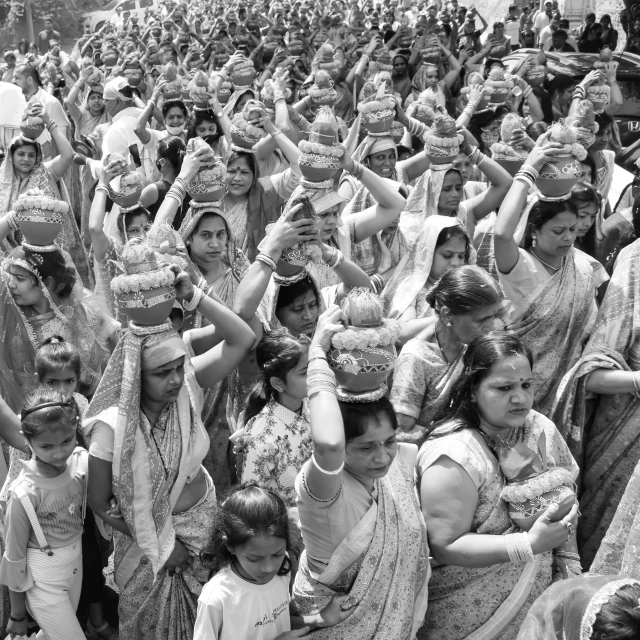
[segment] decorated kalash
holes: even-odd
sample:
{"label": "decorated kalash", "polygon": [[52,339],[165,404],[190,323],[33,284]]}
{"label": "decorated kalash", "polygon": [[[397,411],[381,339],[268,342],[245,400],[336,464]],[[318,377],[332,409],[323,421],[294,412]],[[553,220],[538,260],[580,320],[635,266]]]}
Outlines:
{"label": "decorated kalash", "polygon": [[400,332],[400,325],[397,321],[383,318],[383,305],[378,296],[367,289],[358,287],[351,290],[342,302],[341,307],[348,323],[345,331],[333,335],[327,358],[330,368],[334,371],[338,385],[336,393],[340,401],[354,403],[375,402],[384,396],[387,391],[386,381],[393,369],[397,358],[395,344]]}
{"label": "decorated kalash", "polygon": [[520,143],[514,141],[514,135],[525,130],[525,126],[518,114],[508,113],[502,121],[500,133],[500,142],[494,143],[491,147],[491,157],[514,177],[528,156],[528,150]]}

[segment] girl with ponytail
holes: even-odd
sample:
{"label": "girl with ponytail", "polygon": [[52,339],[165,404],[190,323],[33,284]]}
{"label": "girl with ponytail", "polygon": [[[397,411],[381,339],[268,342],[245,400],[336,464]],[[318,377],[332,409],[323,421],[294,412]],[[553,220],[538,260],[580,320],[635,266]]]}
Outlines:
{"label": "girl with ponytail", "polygon": [[294,337],[285,327],[265,333],[256,350],[257,363],[261,373],[249,396],[244,415],[245,426],[231,436],[237,458],[238,480],[244,482],[254,481],[261,487],[275,491],[289,507],[295,506],[295,479],[304,462],[310,457],[312,444],[310,426],[306,409],[306,375],[309,339],[304,336]]}

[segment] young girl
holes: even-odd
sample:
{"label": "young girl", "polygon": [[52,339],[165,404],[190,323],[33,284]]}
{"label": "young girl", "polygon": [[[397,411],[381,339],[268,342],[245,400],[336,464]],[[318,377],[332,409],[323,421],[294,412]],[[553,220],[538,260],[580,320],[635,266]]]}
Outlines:
{"label": "young girl", "polygon": [[[220,505],[216,529],[211,544],[202,554],[202,563],[219,570],[203,589],[198,602],[198,611],[193,640],[289,640],[306,635],[310,630],[334,625],[346,619],[351,613],[345,603],[346,596],[334,597],[320,614],[298,617],[289,615],[289,602],[290,564],[288,556],[288,520],[286,505],[274,492],[250,485],[240,487]],[[298,628],[291,632],[292,625]]]}
{"label": "young girl", "polygon": [[260,370],[260,376],[249,396],[244,416],[245,426],[231,436],[237,458],[238,477],[240,482],[255,481],[259,486],[276,491],[288,507],[295,507],[295,479],[304,462],[310,457],[312,444],[310,426],[305,406],[308,339],[304,336],[296,338],[285,327],[265,333],[256,350],[257,363]]}
{"label": "young girl", "polygon": [[21,419],[22,432],[32,452],[32,459],[23,463],[23,469],[10,487],[5,520],[5,550],[0,567],[0,584],[9,587],[11,610],[7,633],[19,636],[27,634],[27,607],[48,640],[84,640],[85,636],[75,615],[82,583],[82,549],[81,540],[86,503],[88,453],[76,445],[76,430],[79,419],[76,405],[57,390],[38,389],[28,396],[23,408]]}
{"label": "young girl", "polygon": [[[115,640],[118,635],[116,629],[108,624],[104,616],[103,603],[103,590],[105,583],[103,570],[107,565],[107,559],[112,551],[111,543],[99,532],[92,510],[86,508],[85,530],[82,537],[82,554],[83,574],[82,589],[83,601],[88,602],[89,614],[86,629],[87,636],[91,638],[100,638],[104,640]],[[53,336],[44,341],[36,353],[35,367],[40,383],[47,389],[57,390],[66,398],[72,398],[78,408],[78,415],[82,418],[88,406],[88,400],[77,391],[80,378],[81,362],[80,354],[75,347],[59,336]],[[78,442],[85,450],[87,448],[83,433],[79,428],[76,433]],[[117,515],[115,499],[111,515]]]}

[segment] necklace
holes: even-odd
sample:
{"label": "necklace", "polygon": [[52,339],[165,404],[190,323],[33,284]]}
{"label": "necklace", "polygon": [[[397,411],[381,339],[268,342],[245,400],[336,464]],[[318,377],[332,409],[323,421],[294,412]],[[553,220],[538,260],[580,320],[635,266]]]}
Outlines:
{"label": "necklace", "polygon": [[437,324],[434,328],[434,335],[436,343],[440,351],[442,358],[443,359],[445,363],[449,365],[450,363],[440,343],[437,330]]}
{"label": "necklace", "polygon": [[530,253],[541,263],[545,266],[553,270],[555,272],[554,273],[559,271],[562,266],[557,268],[544,261],[531,249],[530,248]]}

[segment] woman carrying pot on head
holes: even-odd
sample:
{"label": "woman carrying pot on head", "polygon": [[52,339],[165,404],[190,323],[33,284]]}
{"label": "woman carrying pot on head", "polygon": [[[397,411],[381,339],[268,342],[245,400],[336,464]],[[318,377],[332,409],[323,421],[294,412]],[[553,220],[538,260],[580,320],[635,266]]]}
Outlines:
{"label": "woman carrying pot on head", "polygon": [[[462,372],[461,363],[467,344],[476,337],[502,326],[502,317],[504,302],[503,295],[497,283],[480,267],[469,265],[447,269],[429,290],[425,301],[428,305],[429,318],[408,333],[408,328],[419,323],[414,321],[404,328],[402,333],[416,336],[406,341],[394,370],[394,381],[390,398],[396,412],[400,428],[408,434],[402,438],[421,438],[431,425],[431,419],[438,406],[438,400],[451,385],[455,384]],[[444,266],[443,259],[447,255],[445,242],[445,252],[435,256],[431,273]],[[448,242],[453,243],[455,236]]]}
{"label": "woman carrying pot on head", "polygon": [[[507,328],[524,341],[534,354],[535,398],[536,409],[546,415],[550,412],[561,377],[578,361],[584,344],[594,325],[597,309],[595,294],[599,286],[608,279],[603,267],[594,259],[573,247],[578,233],[579,221],[577,208],[568,192],[563,200],[546,201],[532,199],[524,213],[528,193],[538,172],[562,151],[562,144],[554,142],[544,142],[534,147],[518,174],[500,208],[494,230],[495,261],[506,297],[512,304]],[[528,215],[521,247],[514,237],[519,224]]]}
{"label": "woman carrying pot on head", "polygon": [[435,562],[429,586],[429,603],[424,625],[418,633],[418,639],[459,640],[470,637],[514,640],[529,608],[535,600],[552,582],[553,550],[560,579],[581,573],[575,538],[578,510],[574,496],[565,505],[560,519],[558,503],[532,509],[533,523],[527,532],[514,533],[514,508],[502,496],[509,477],[502,466],[510,451],[533,454],[533,461],[542,468],[554,468],[570,482],[578,477],[578,467],[560,434],[552,422],[532,409],[534,402],[533,361],[531,353],[519,339],[507,333],[491,333],[472,340],[463,357],[462,374],[455,386],[450,388],[433,418],[435,426],[428,435],[418,454],[418,489],[429,535],[430,548]]}
{"label": "woman carrying pot on head", "polygon": [[[119,617],[121,640],[187,640],[192,637],[198,595],[209,574],[199,560],[199,552],[210,538],[215,519],[216,501],[214,485],[201,464],[209,448],[209,439],[201,420],[202,390],[218,384],[244,356],[253,339],[251,331],[235,314],[194,288],[188,275],[172,266],[158,267],[152,250],[137,238],[125,245],[122,256],[125,273],[113,282],[118,299],[135,319],[116,347],[86,414],[83,427],[89,446],[89,501],[95,514],[114,529],[115,579],[120,590]],[[191,357],[187,346],[167,321],[157,323],[168,316],[176,296],[186,308],[196,308],[219,329],[223,341],[199,356]],[[162,302],[143,308],[131,306],[127,292],[133,287]],[[110,502],[115,498],[123,515],[118,520],[110,515]],[[147,271],[138,274],[140,263],[145,263]]]}
{"label": "woman carrying pot on head", "polygon": [[[42,104],[38,102],[29,107],[29,115],[42,118],[61,154],[51,160],[44,162],[41,145],[37,142],[21,135],[13,140],[0,167],[0,218],[6,216],[13,208],[16,201],[20,195],[31,189],[41,189],[47,196],[70,203],[65,184],[62,179],[72,162],[74,153],[70,144],[60,129],[43,108]],[[58,240],[60,247],[69,254],[82,280],[82,284],[89,289],[93,289],[93,275],[90,271],[87,255],[71,207],[62,220],[63,228]],[[1,245],[5,250],[17,247],[19,243],[13,230],[9,235],[3,238]]]}
{"label": "woman carrying pot on head", "polygon": [[376,635],[393,640],[414,638],[425,612],[427,587],[430,572],[426,533],[413,486],[416,446],[397,444],[397,421],[387,398],[358,403],[338,400],[336,379],[325,358],[333,337],[344,331],[345,315],[334,305],[322,315],[310,348],[307,378],[313,452],[296,478],[297,504],[305,548],[293,589],[293,607],[299,614],[311,614],[321,610],[335,593],[348,593],[353,612],[345,621],[333,627],[313,632],[321,639],[370,637],[374,628]]}

